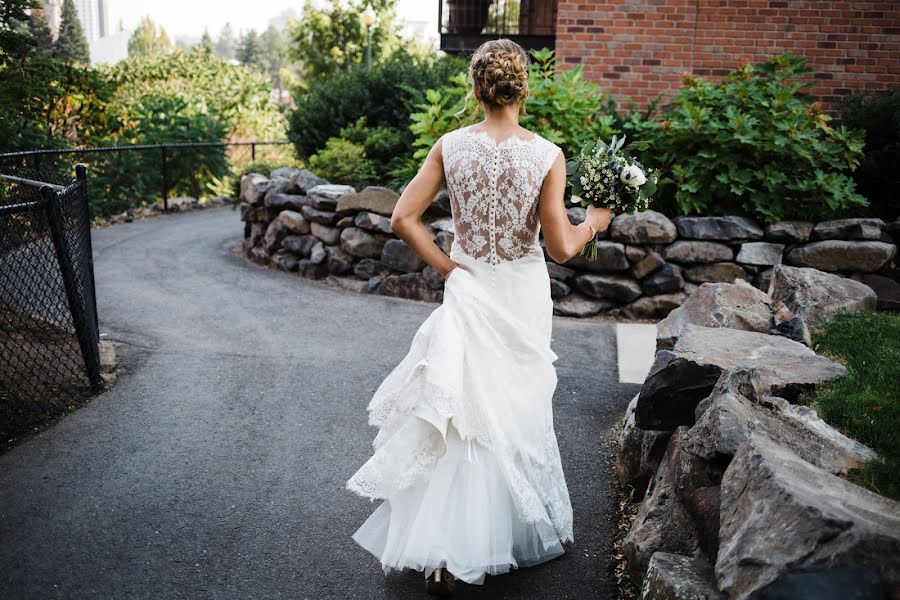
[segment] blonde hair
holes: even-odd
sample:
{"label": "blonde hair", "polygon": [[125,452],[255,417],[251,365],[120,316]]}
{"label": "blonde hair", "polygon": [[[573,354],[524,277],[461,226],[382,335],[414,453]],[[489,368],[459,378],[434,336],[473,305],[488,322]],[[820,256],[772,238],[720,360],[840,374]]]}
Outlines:
{"label": "blonde hair", "polygon": [[485,42],[472,55],[469,69],[477,95],[484,104],[491,107],[501,107],[514,104],[520,105],[520,110],[524,115],[524,103],[528,96],[528,77],[530,61],[527,53],[519,44],[509,39],[504,38]]}

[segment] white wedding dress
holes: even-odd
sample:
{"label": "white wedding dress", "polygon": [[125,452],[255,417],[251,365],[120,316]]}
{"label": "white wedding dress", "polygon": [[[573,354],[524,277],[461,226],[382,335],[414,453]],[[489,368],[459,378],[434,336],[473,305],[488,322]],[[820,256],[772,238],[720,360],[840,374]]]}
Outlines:
{"label": "white wedding dress", "polygon": [[420,325],[407,355],[379,386],[368,407],[370,424],[380,429],[373,443],[374,455],[347,481],[347,488],[367,498],[384,500],[352,537],[380,560],[385,573],[410,567],[429,575],[436,567],[445,567],[459,579],[474,584],[483,584],[485,574],[495,575],[562,555],[564,542],[573,540],[572,511],[553,425],[552,399],[558,380],[553,362],[558,358],[551,349],[552,307],[549,276],[539,242],[538,199],[544,178],[561,149],[541,136],[496,141],[485,132],[466,127],[444,135],[441,147],[456,236],[449,256],[466,268],[454,268],[446,282],[443,303]]}

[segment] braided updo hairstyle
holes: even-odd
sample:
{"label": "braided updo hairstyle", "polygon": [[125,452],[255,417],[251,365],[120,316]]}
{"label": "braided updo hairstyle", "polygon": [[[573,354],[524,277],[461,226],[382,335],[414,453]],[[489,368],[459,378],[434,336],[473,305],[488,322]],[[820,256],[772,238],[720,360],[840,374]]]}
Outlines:
{"label": "braided updo hairstyle", "polygon": [[501,107],[516,103],[524,113],[524,103],[528,96],[528,86],[529,58],[527,53],[517,42],[504,38],[485,42],[473,54],[470,64],[470,71],[478,97],[489,107]]}

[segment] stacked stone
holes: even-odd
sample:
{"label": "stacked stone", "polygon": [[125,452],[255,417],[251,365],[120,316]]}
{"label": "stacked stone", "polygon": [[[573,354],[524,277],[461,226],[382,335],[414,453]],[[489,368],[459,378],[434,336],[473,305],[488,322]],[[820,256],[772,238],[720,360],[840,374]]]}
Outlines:
{"label": "stacked stone", "polygon": [[643,600],[790,598],[794,600],[861,597],[884,598],[900,584],[900,504],[848,482],[842,475],[877,457],[873,451],[824,423],[811,408],[797,403],[800,394],[847,371],[842,365],[815,354],[793,328],[781,328],[781,323],[796,322],[804,330],[841,311],[874,309],[876,294],[863,283],[813,269],[775,265],[768,295],[745,282],[702,284],[658,325],[657,354],[647,379],[627,409],[616,458],[616,472],[621,483],[633,486],[641,505],[623,545],[631,577],[642,586]]}
{"label": "stacked stone", "polygon": [[[762,226],[744,217],[679,217],[673,221],[653,210],[631,215],[618,215],[600,237],[597,261],[577,256],[561,265],[546,257],[556,315],[587,317],[602,313],[637,318],[662,318],[683,303],[688,294],[704,283],[746,280],[767,291],[773,267],[783,262],[840,273],[862,281],[879,292],[879,308],[900,308],[900,288],[896,270],[891,270],[896,251],[891,234],[899,224],[888,226],[878,219],[848,219],[817,224],[791,221]],[[270,176],[248,174],[241,181],[241,217],[245,224],[245,251],[251,259],[350,290],[438,302],[443,299],[443,278],[390,231],[390,217],[399,195],[388,188],[370,187],[358,192],[349,186],[332,185],[306,170],[284,168],[273,171]],[[454,235],[448,195],[443,190],[433,201],[424,219],[439,247],[448,255]],[[583,222],[584,208],[568,209],[571,223]]]}
{"label": "stacked stone", "polygon": [[[241,182],[241,219],[245,222],[244,253],[257,263],[271,266],[353,291],[439,302],[443,299],[443,277],[425,262],[403,241],[391,233],[390,218],[399,196],[395,191],[381,187],[368,187],[358,192],[350,186],[330,184],[307,170],[285,168],[273,171],[270,178],[260,174],[246,175]],[[452,222],[447,218],[449,207],[445,195],[439,195],[425,216],[436,242],[448,255],[453,238]]]}

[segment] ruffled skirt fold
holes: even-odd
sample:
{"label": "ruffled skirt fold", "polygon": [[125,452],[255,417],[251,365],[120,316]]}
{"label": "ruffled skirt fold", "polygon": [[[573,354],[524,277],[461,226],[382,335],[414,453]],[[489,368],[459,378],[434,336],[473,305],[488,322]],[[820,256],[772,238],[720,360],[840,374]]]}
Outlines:
{"label": "ruffled skirt fold", "polygon": [[542,254],[535,253],[513,262],[491,265],[468,257],[454,245],[450,255],[467,269],[455,269],[446,283],[444,301],[421,325],[406,356],[380,385],[368,406],[370,424],[378,428],[373,455],[347,482],[348,489],[381,503],[352,538],[380,560],[385,572],[410,568],[430,573],[434,568],[445,567],[465,582],[481,584],[486,574],[498,574],[551,559],[563,553],[562,543],[573,540],[571,507],[553,427],[552,398],[557,382],[553,363],[557,357],[549,347],[552,313],[548,276]]}

